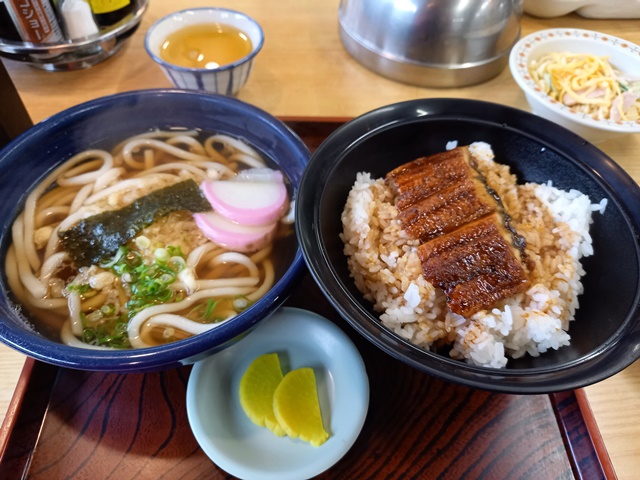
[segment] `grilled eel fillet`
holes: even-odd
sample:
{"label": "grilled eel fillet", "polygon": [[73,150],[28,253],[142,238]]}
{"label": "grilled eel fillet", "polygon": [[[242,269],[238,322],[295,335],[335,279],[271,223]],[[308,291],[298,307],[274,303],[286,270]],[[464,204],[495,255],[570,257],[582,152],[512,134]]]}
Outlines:
{"label": "grilled eel fillet", "polygon": [[452,150],[427,157],[422,157],[401,166],[388,173],[385,179],[387,184],[395,192],[395,203],[399,213],[399,220],[409,235],[422,241],[418,251],[425,279],[445,292],[449,308],[460,315],[469,316],[481,310],[492,308],[498,302],[528,288],[528,260],[524,251],[525,242],[512,227],[499,197],[486,183],[467,147],[459,147]]}

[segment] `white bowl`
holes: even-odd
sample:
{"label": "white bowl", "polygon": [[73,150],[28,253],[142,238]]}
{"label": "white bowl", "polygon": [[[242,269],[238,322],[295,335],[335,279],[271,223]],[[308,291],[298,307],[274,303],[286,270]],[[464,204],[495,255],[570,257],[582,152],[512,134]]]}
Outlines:
{"label": "white bowl", "polygon": [[612,64],[623,73],[640,78],[640,47],[623,39],[593,31],[578,29],[560,28],[539,31],[522,38],[514,47],[510,54],[510,69],[513,77],[524,92],[533,112],[559,124],[593,143],[598,143],[622,135],[640,132],[640,121],[629,121],[597,120],[584,113],[575,112],[569,107],[552,99],[537,86],[529,74],[528,66],[532,60],[551,52],[587,53],[599,56],[607,56]]}
{"label": "white bowl", "polygon": [[[259,24],[250,17],[242,13],[232,10],[220,8],[197,8],[179,11],[166,16],[155,22],[149,29],[145,37],[145,48],[153,60],[158,63],[168,78],[176,87],[222,94],[227,95],[235,95],[246,83],[251,70],[254,58],[261,49],[264,42],[264,34]],[[232,26],[244,32],[252,42],[252,50],[248,55],[233,63],[210,69],[181,67],[167,62],[160,57],[161,48],[168,35],[187,26],[198,24],[224,24]]]}
{"label": "white bowl", "polygon": [[[369,405],[369,386],[365,365],[356,347],[345,333],[332,322],[312,312],[295,308],[282,308],[255,328],[253,332],[226,350],[195,364],[189,378],[187,390],[187,410],[189,422],[195,437],[202,449],[216,465],[236,478],[257,480],[301,480],[311,478],[327,470],[344,456],[356,440],[364,424]],[[239,398],[240,379],[252,361],[261,354],[278,352],[285,371],[303,367],[313,367],[317,382],[318,394],[325,428],[330,435],[326,442],[316,448],[298,439],[276,436],[264,427],[260,427],[251,422],[242,409]]]}
{"label": "white bowl", "polygon": [[524,0],[524,12],[528,14],[544,18],[557,17],[566,15],[572,12],[587,18],[602,18],[621,19],[640,18],[640,2],[629,0]]}

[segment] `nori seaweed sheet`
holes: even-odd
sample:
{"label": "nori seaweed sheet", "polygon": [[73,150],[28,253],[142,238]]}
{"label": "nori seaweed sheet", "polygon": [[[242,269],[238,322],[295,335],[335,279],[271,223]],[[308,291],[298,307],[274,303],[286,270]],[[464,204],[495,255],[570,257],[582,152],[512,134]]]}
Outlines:
{"label": "nori seaweed sheet", "polygon": [[134,237],[143,229],[158,219],[174,211],[187,210],[194,213],[210,211],[212,207],[204,197],[195,181],[188,180],[157,190],[137,199],[130,204],[118,210],[106,211],[84,219],[66,231],[58,233],[64,248],[71,256],[77,268],[99,263],[102,259],[109,259],[117,252],[118,248]]}

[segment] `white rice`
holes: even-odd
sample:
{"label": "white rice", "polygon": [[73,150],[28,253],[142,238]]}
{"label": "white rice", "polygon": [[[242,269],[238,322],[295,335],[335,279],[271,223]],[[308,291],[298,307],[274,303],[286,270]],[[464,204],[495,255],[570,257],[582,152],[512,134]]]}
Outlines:
{"label": "white rice", "polygon": [[[580,279],[585,274],[579,259],[594,254],[588,226],[592,223],[592,212],[604,213],[607,199],[593,205],[588,197],[577,190],[561,191],[549,183],[542,185],[531,183],[519,185],[507,166],[494,162],[492,149],[487,143],[477,142],[469,146],[489,184],[500,196],[514,226],[527,242],[526,252],[536,266],[531,273],[531,286],[527,291],[499,303],[493,309],[481,311],[467,318],[449,311],[443,292],[425,280],[417,253],[418,241],[408,237],[397,219],[398,212],[393,202],[393,195],[382,179],[372,179],[368,172],[358,173],[342,214],[343,231],[341,235],[351,274],[358,288],[379,313],[382,324],[405,339],[428,350],[448,344],[452,358],[462,359],[471,364],[499,368],[506,366],[508,357],[518,358],[526,354],[533,356],[570,344],[569,324],[574,318],[578,303],[578,295],[584,290]],[[451,141],[446,148],[456,148]]]}

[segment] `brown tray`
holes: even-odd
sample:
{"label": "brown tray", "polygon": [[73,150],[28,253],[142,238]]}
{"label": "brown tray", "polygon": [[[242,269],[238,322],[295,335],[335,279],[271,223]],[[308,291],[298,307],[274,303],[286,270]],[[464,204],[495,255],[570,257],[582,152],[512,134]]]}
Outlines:
{"label": "brown tray", "polygon": [[[484,478],[491,479],[614,479],[615,475],[583,390],[546,395],[512,395],[491,393],[445,382],[420,372],[392,358],[359,336],[334,310],[307,273],[286,304],[318,312],[333,321],[347,332],[358,348],[365,362],[370,382],[370,407],[364,427],[356,443],[338,463],[318,478],[334,479],[399,478],[436,479]],[[64,369],[29,359],[26,363],[0,433],[0,478],[57,479],[212,479],[233,478],[210,461],[199,447],[189,428],[185,407],[186,387],[191,367],[144,374],[114,374]],[[342,123],[342,119],[313,120],[285,119],[312,149]]]}

